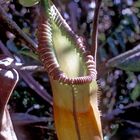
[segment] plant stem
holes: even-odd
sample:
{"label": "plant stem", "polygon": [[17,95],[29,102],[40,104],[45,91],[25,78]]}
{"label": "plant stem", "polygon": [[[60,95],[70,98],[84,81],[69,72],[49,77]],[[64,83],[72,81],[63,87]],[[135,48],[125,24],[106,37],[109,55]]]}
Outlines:
{"label": "plant stem", "polygon": [[101,5],[102,0],[96,0],[96,6],[94,14],[93,23],[92,39],[91,54],[93,54],[95,61],[96,63],[96,56],[98,44],[97,40],[98,34],[98,27],[99,13]]}

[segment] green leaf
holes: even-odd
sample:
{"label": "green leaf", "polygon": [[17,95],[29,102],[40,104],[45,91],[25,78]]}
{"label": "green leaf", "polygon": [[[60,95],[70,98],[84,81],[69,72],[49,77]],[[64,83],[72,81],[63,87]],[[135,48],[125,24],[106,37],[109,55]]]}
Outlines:
{"label": "green leaf", "polygon": [[140,45],[139,45],[133,49],[119,55],[109,60],[107,64],[109,67],[115,67],[128,71],[136,72],[140,72]]}
{"label": "green leaf", "polygon": [[134,6],[139,8],[140,6],[140,1],[136,1],[134,4]]}
{"label": "green leaf", "polygon": [[140,52],[137,53],[121,61],[120,64],[117,65],[117,67],[122,69],[125,70],[129,71],[138,72],[140,71]]}
{"label": "green leaf", "polygon": [[105,41],[106,38],[104,33],[100,33],[99,36],[99,38],[101,41]]}
{"label": "green leaf", "polygon": [[133,90],[130,96],[133,101],[135,101],[140,95],[140,83],[138,84],[137,84],[135,88]]}
{"label": "green leaf", "polygon": [[27,56],[33,59],[38,61],[39,60],[37,55],[34,53],[28,50],[22,50],[18,52],[21,54]]}
{"label": "green leaf", "polygon": [[40,0],[19,0],[19,2],[22,6],[26,7],[30,7],[35,5],[39,3]]}

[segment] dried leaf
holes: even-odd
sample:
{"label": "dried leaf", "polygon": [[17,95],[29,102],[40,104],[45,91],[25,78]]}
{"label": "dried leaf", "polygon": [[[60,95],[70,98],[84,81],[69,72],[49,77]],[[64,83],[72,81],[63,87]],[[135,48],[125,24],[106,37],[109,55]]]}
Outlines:
{"label": "dried leaf", "polygon": [[[7,104],[10,97],[16,84],[17,83],[19,78],[18,74],[16,70],[11,68],[12,69],[6,69],[6,67],[10,66],[12,64],[13,60],[12,58],[3,55],[1,56],[0,57],[0,65],[4,67],[2,68],[0,68],[0,79],[1,83],[0,90],[0,121],[0,140],[17,140],[13,127],[9,113],[7,108]],[[5,66],[5,70],[4,68]]]}

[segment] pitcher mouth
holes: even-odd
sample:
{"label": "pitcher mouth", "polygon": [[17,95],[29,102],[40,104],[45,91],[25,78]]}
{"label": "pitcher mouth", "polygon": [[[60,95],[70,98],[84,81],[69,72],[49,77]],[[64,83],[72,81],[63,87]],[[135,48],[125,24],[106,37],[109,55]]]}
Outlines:
{"label": "pitcher mouth", "polygon": [[[46,17],[46,13],[45,15],[41,10],[42,16],[41,14],[40,22],[38,28],[38,38],[39,44],[38,51],[40,58],[44,65],[49,75],[52,79],[57,80],[61,83],[64,84],[80,84],[89,83],[96,79],[97,72],[96,71],[96,65],[92,55],[86,50],[81,38],[74,33],[69,26],[62,17],[59,16],[62,16],[58,14],[56,18],[56,20],[53,16],[51,19],[52,14],[50,17]],[[63,28],[63,29],[66,33],[70,41],[71,39],[73,44],[76,50],[80,55],[82,58],[82,62],[85,66],[86,70],[86,74],[83,76],[71,77],[66,74],[61,68],[57,59],[56,60],[57,56],[54,51],[54,47],[52,34],[52,25],[51,20],[53,20],[58,27],[59,25],[59,28]],[[50,10],[55,10],[52,6]],[[54,15],[54,11],[52,12]]]}

